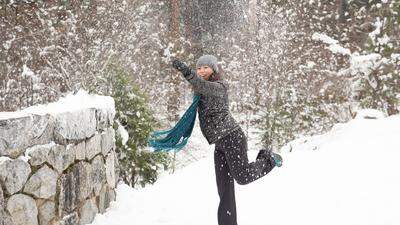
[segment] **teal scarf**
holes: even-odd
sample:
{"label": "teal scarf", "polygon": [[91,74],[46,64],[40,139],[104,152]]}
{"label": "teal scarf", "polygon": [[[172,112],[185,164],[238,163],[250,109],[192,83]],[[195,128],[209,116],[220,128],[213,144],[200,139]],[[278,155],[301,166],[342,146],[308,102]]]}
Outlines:
{"label": "teal scarf", "polygon": [[162,151],[169,151],[173,150],[178,151],[182,149],[186,145],[191,134],[195,123],[197,108],[198,103],[200,99],[200,95],[194,95],[193,102],[178,122],[172,129],[163,131],[156,131],[152,133],[150,138],[148,142],[148,145],[153,148],[155,152]]}

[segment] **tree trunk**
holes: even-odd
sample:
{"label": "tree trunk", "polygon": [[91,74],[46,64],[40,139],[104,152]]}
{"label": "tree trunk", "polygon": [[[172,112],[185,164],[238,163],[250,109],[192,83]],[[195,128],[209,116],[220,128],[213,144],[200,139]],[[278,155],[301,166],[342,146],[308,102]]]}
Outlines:
{"label": "tree trunk", "polygon": [[347,7],[348,3],[347,5],[347,0],[338,0],[340,1],[339,8],[339,21],[343,23],[346,22],[346,17]]}
{"label": "tree trunk", "polygon": [[[169,117],[170,115],[169,121],[174,122],[172,121],[177,121],[179,117],[178,113],[179,105],[179,73],[175,70],[171,70],[170,82],[173,86],[168,96],[168,106],[167,108],[169,112]],[[180,17],[179,9],[180,5],[178,0],[171,0],[170,9],[171,14],[170,21],[170,28],[169,26],[170,33],[169,38],[171,43],[173,43],[174,47],[172,51],[176,53],[179,48],[179,39],[180,35],[179,30],[179,15]]]}
{"label": "tree trunk", "polygon": [[187,48],[189,52],[189,54],[193,54],[194,59],[196,59],[200,57],[203,53],[202,42],[202,22],[200,16],[200,8],[197,0],[185,0],[184,13],[185,36],[189,44]]}
{"label": "tree trunk", "polygon": [[240,31],[242,23],[245,19],[243,8],[245,8],[245,1],[241,0],[198,0],[200,8],[201,16],[203,24],[203,31],[207,32],[213,37],[216,35],[228,35]]}
{"label": "tree trunk", "polygon": [[[171,70],[170,82],[173,87],[170,91],[168,95],[168,104],[167,108],[169,113],[168,115],[168,119],[172,124],[177,121],[178,121],[179,117],[179,97],[180,95],[179,90],[180,80],[179,78],[180,74],[175,70]],[[170,10],[171,14],[170,19],[170,26],[169,28],[170,32],[169,39],[172,44],[173,42],[173,46],[172,52],[176,52],[180,49],[180,45],[179,41],[180,35],[179,26],[180,22],[179,18],[180,14],[180,0],[170,0]],[[172,174],[175,170],[176,155],[174,151],[172,163]],[[176,56],[179,58],[179,55]]]}

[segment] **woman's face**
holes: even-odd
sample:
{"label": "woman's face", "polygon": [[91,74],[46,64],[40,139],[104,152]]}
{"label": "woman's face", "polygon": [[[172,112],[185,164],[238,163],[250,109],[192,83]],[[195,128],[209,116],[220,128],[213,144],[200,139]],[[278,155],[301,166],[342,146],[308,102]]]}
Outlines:
{"label": "woman's face", "polygon": [[213,72],[212,68],[206,65],[202,66],[201,66],[197,68],[197,74],[201,76],[204,80],[209,80],[209,79]]}

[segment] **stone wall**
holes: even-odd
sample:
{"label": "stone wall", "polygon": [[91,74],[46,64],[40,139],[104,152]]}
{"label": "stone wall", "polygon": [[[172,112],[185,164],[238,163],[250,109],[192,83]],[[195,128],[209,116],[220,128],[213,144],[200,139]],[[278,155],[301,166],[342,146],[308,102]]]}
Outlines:
{"label": "stone wall", "polygon": [[115,154],[115,135],[112,125],[115,114],[115,109],[94,108],[87,108],[69,112],[65,112],[40,115],[29,114],[21,116],[0,117],[0,225],[70,225],[91,223],[97,213],[104,213],[116,196],[115,189],[118,178],[117,171],[117,160]]}

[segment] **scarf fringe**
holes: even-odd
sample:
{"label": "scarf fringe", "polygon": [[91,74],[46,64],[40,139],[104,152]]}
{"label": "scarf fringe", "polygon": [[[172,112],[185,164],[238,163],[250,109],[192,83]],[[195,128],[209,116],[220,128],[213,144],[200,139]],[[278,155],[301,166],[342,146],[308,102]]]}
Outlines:
{"label": "scarf fringe", "polygon": [[172,129],[163,131],[156,131],[151,134],[148,143],[149,146],[153,148],[155,152],[164,151],[168,151],[175,150],[175,152],[179,151],[187,144],[192,132],[195,122],[198,103],[200,99],[200,95],[194,95],[192,104],[190,106],[186,111],[182,117],[178,122]]}

